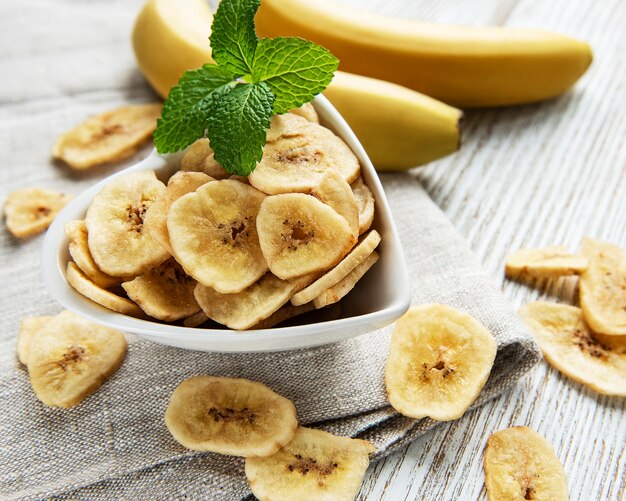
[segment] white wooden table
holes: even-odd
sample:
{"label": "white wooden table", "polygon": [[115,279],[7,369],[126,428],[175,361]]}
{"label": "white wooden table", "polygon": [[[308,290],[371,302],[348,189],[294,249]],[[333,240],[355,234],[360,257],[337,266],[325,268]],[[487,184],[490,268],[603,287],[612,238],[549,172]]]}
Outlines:
{"label": "white wooden table", "polygon": [[[538,281],[527,286],[503,281],[503,259],[508,250],[522,246],[565,244],[575,251],[583,234],[607,240],[626,247],[626,70],[626,1],[618,0],[345,0],[375,11],[430,21],[471,25],[502,24],[555,30],[590,41],[597,57],[589,72],[569,95],[542,104],[506,109],[467,112],[462,151],[416,172],[432,196],[467,239],[495,279],[502,281],[505,294],[519,306],[538,297],[566,302],[575,301],[575,280]],[[82,174],[66,172],[62,180],[50,166],[47,149],[58,133],[86,116],[149,95],[145,84],[135,69],[129,43],[130,28],[143,0],[98,2],[30,0],[32,9],[23,9],[21,2],[4,3],[1,23],[19,24],[22,28],[10,38],[0,29],[0,105],[0,138],[10,138],[2,147],[19,160],[23,185],[49,182],[51,187],[78,192],[108,172],[100,170]],[[572,382],[543,363],[508,393],[455,422],[441,425],[405,449],[371,466],[358,499],[463,500],[486,499],[481,456],[489,433],[513,425],[529,425],[552,443],[566,470],[572,500],[624,500],[626,477],[626,417],[624,400],[602,397]],[[98,71],[84,69],[80,63],[98,56],[97,47],[105,42],[119,47],[114,58],[98,61]],[[72,14],[77,8],[105,24],[108,30],[94,30],[91,25],[72,24]],[[59,29],[82,44],[51,49],[46,42]],[[37,284],[38,270],[35,263],[13,278]],[[20,253],[37,264],[39,243],[22,244]],[[57,306],[43,295],[29,314],[39,314]],[[10,132],[3,128],[3,117],[18,117]],[[115,39],[103,36],[104,31],[119,33]]]}
{"label": "white wooden table", "polygon": [[[605,239],[626,248],[626,3],[622,0],[482,0],[360,0],[371,10],[436,22],[472,25],[500,25],[546,28],[589,41],[596,57],[588,73],[569,94],[551,102],[507,109],[466,112],[462,151],[419,170],[417,175],[431,195],[467,239],[493,277],[501,282],[506,295],[518,306],[538,298],[569,303],[576,301],[576,280],[539,280],[526,285],[503,281],[503,258],[510,249],[526,246],[562,244],[575,251],[583,235]],[[552,443],[566,470],[571,500],[626,500],[626,416],[624,399],[603,397],[564,377],[543,362],[527,378],[499,398],[455,422],[441,425],[403,450],[371,466],[359,497],[363,500],[467,500],[486,499],[482,461],[485,442],[492,432],[514,425],[529,425]]]}

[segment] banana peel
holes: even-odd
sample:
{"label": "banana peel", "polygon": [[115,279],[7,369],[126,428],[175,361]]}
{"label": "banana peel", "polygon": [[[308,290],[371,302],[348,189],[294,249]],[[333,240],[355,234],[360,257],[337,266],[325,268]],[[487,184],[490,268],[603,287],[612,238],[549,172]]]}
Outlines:
{"label": "banana peel", "polygon": [[342,5],[335,0],[263,0],[255,20],[258,34],[263,37],[298,36],[322,45],[339,58],[341,70],[394,82],[453,105],[463,107],[491,107],[536,102],[557,96],[569,89],[586,71],[592,60],[592,52],[588,43],[548,31],[518,29],[506,27],[461,27],[437,25],[375,15]]}

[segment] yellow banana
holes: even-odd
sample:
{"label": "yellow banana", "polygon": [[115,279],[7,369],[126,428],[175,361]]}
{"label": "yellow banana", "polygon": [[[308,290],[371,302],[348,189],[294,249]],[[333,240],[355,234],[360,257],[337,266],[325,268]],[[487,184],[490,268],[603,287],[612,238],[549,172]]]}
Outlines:
{"label": "yellow banana", "polygon": [[508,105],[539,101],[559,95],[573,85],[587,69],[592,60],[592,51],[588,44],[565,36],[543,31],[497,27],[483,28],[468,28],[434,25],[373,15],[340,5],[336,0],[263,0],[256,18],[257,33],[262,36],[295,35],[314,41],[324,46],[340,59],[340,69],[367,76],[392,81],[456,106],[472,107]]}
{"label": "yellow banana", "polygon": [[[359,138],[378,170],[405,169],[423,164],[456,151],[460,144],[459,121],[462,114],[459,110],[399,85],[370,78],[338,72],[325,94],[343,116]],[[212,16],[204,0],[149,0],[143,8],[136,22],[132,36],[135,53],[140,69],[157,92],[164,97],[178,80],[184,71],[212,61],[208,38],[210,31]]]}
{"label": "yellow banana", "polygon": [[211,32],[212,14],[206,0],[149,0],[144,6],[136,20],[132,34],[132,44],[139,67],[150,84],[162,97],[166,97],[171,87],[176,84],[185,71],[212,62],[209,36]]}
{"label": "yellow banana", "polygon": [[396,84],[371,78],[341,72],[337,72],[333,80],[324,93],[346,120],[361,142],[378,170],[391,170],[406,169],[426,163],[456,151],[460,145],[459,123],[462,116],[461,111],[429,97]]}

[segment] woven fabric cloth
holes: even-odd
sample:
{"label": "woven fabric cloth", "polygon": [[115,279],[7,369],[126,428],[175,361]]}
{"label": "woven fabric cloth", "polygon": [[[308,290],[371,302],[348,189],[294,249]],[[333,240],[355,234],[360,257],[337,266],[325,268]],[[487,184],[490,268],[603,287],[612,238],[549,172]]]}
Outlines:
{"label": "woven fabric cloth", "polygon": [[[417,421],[401,417],[387,405],[383,383],[383,366],[387,351],[390,327],[341,343],[308,350],[269,354],[214,354],[191,352],[146,342],[129,335],[129,351],[123,366],[100,390],[73,409],[50,409],[39,403],[30,388],[27,373],[15,359],[15,340],[21,318],[32,315],[54,314],[60,309],[43,288],[39,272],[41,236],[19,242],[0,230],[0,403],[0,498],[143,499],[237,499],[249,495],[241,459],[187,451],[171,438],[162,419],[171,392],[184,378],[201,373],[258,379],[295,402],[301,423],[373,441],[380,457],[400,448],[436,424],[429,419]],[[135,68],[128,36],[141,0],[81,4],[68,0],[49,2],[27,0],[0,4],[0,32],[7,43],[0,44],[0,71],[4,77],[0,92],[0,202],[10,191],[31,185],[77,193],[120,166],[99,168],[79,173],[49,161],[49,147],[58,134],[92,114],[131,102],[143,102],[156,99]],[[483,271],[463,239],[410,174],[383,175],[383,182],[393,210],[407,258],[414,304],[439,301],[469,312],[490,329],[498,342],[498,354],[492,374],[476,405],[496,396],[523,376],[539,358],[539,352],[508,302]],[[132,163],[148,152],[144,149],[126,163]]]}
{"label": "woven fabric cloth", "polygon": [[[206,374],[244,377],[261,381],[295,402],[301,423],[318,426],[335,433],[365,438],[376,445],[378,458],[402,446],[437,423],[427,419],[417,421],[400,416],[388,407],[383,384],[383,368],[388,348],[390,327],[348,341],[313,349],[265,354],[221,354],[194,352],[167,347],[129,337],[129,351],[123,367],[98,392],[71,410],[46,408],[36,400],[29,386],[27,374],[13,358],[15,333],[29,293],[18,283],[9,285],[16,293],[3,299],[2,316],[9,324],[3,333],[0,396],[4,409],[0,416],[0,494],[9,497],[46,497],[68,493],[74,498],[137,497],[167,497],[182,498],[188,495],[235,499],[248,493],[240,459],[187,451],[173,440],[162,421],[169,396],[177,384],[191,375]],[[409,174],[383,175],[383,182],[398,226],[409,267],[413,304],[441,302],[471,313],[492,332],[498,342],[498,355],[490,378],[475,406],[497,395],[526,373],[540,355],[509,303],[481,269],[466,244],[421,187]],[[22,267],[21,251],[4,235],[2,247],[3,263],[13,260]]]}

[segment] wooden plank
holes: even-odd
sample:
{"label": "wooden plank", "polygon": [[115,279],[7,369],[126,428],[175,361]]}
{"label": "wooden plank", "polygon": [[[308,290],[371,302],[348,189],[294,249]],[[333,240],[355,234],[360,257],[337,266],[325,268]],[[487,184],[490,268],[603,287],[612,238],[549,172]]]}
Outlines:
{"label": "wooden plank", "polygon": [[[596,56],[592,68],[571,93],[550,102],[507,109],[467,112],[464,127],[464,145],[459,153],[421,169],[415,174],[470,243],[494,278],[502,283],[505,294],[518,306],[538,298],[569,303],[576,301],[576,279],[534,280],[527,285],[503,281],[503,261],[508,251],[521,246],[563,244],[576,251],[583,235],[595,236],[626,247],[626,120],[624,56],[626,45],[623,22],[626,17],[626,3],[616,0],[597,2],[585,0],[542,2],[535,1],[409,0],[346,0],[372,11],[435,22],[469,25],[499,24],[550,29],[590,41]],[[602,397],[562,376],[542,362],[533,373],[505,395],[453,423],[444,424],[394,455],[371,466],[358,500],[461,500],[486,499],[482,462],[484,445],[490,433],[514,425],[529,425],[552,443],[566,470],[572,500],[616,500],[625,498],[626,468],[626,416],[624,399]]]}

